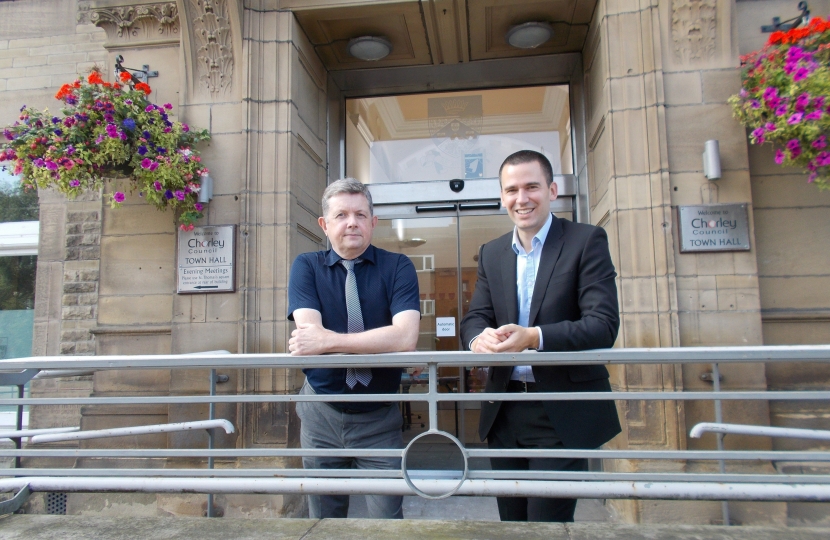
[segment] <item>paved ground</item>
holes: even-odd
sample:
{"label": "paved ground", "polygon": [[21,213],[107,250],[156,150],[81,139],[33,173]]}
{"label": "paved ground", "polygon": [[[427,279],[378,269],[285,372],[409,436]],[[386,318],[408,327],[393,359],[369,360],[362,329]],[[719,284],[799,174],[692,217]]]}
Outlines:
{"label": "paved ground", "polygon": [[672,525],[644,526],[597,523],[558,524],[404,520],[400,521],[381,521],[354,519],[342,520],[173,518],[165,517],[141,518],[114,518],[36,515],[12,515],[0,518],[0,539],[17,540],[134,540],[143,539],[164,540],[168,539],[185,540],[348,540],[427,540],[436,539],[459,540],[588,540],[605,539],[632,540],[637,539],[660,540],[764,540],[778,539],[801,540],[825,540],[830,537],[830,529],[693,526]]}

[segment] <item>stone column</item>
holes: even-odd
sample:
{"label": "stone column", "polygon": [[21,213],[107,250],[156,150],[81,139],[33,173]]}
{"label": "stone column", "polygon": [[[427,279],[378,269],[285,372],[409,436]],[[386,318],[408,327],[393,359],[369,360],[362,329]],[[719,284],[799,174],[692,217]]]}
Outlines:
{"label": "stone column", "polygon": [[[738,38],[734,22],[734,3],[723,0],[701,0],[694,2],[665,0],[660,3],[661,37],[665,52],[663,62],[669,165],[672,206],[718,203],[749,203],[751,252],[683,254],[675,247],[680,339],[681,346],[731,346],[763,344],[753,203],[745,129],[733,119],[727,98],[740,90]],[[786,505],[782,503],[730,503],[731,519],[739,523],[786,524]],[[721,366],[722,388],[726,390],[766,390],[767,384],[764,364]],[[769,425],[768,403],[757,402],[724,403],[724,422]],[[707,139],[719,139],[723,178],[713,182],[703,177],[701,153]],[[713,385],[701,378],[712,370],[711,365],[688,365],[683,368],[683,384],[687,390],[709,390]],[[696,423],[715,420],[712,402],[688,402],[686,410],[687,431]],[[726,449],[772,449],[768,438],[729,436],[725,440]],[[736,472],[774,472],[771,465],[732,463],[726,469]],[[716,447],[716,438],[710,435],[701,439],[688,439],[688,449],[710,449]],[[690,463],[688,470],[716,470],[713,463]],[[706,512],[715,523],[720,519],[719,510]]]}
{"label": "stone column", "polygon": [[[621,323],[617,347],[671,347],[679,344],[675,267],[672,251],[674,242],[666,143],[666,125],[661,64],[660,22],[656,2],[620,1],[601,0],[590,28],[584,52],[589,193],[591,222],[606,228],[618,277]],[[679,449],[685,445],[683,404],[669,401],[622,401],[618,405],[625,430],[609,445],[616,448],[649,449]],[[674,366],[632,366],[612,368],[612,384],[615,389],[634,391],[677,390],[682,388],[681,370]],[[646,466],[640,462],[617,462],[605,464],[606,470],[630,471],[663,468],[675,470],[681,465],[662,463]],[[641,519],[641,503],[633,501],[612,501],[612,505],[625,520],[635,522]]]}
{"label": "stone column", "polygon": [[[724,202],[751,202],[745,135],[726,104],[727,96],[738,90],[739,75],[731,22],[732,3],[725,0],[600,0],[585,47],[588,159],[591,221],[607,229],[618,274],[622,323],[618,346],[639,347],[761,344],[761,326],[755,253],[679,254],[674,214],[676,205]],[[688,441],[685,434],[696,422],[713,420],[712,403],[628,402],[619,404],[626,428],[612,446],[645,449],[714,448],[714,438]],[[611,371],[614,388],[632,390],[712,389],[700,376],[712,368],[704,366],[628,366]],[[627,521],[717,522],[720,518],[719,503],[614,501],[612,505]],[[730,389],[766,388],[763,365],[724,367],[724,387]],[[724,178],[714,185],[702,175],[702,144],[711,137],[720,139]],[[779,522],[783,505],[733,505],[733,519],[743,522]],[[768,424],[767,403],[727,404],[725,421]],[[619,470],[714,470],[715,464],[657,462],[606,464]],[[764,448],[764,444],[748,438],[728,437],[731,447]]]}

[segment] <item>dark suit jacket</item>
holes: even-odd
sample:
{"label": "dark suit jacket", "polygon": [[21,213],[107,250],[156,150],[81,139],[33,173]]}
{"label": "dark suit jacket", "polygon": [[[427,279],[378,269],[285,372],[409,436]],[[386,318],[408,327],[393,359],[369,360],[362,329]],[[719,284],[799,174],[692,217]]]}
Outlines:
{"label": "dark suit jacket", "polygon": [[[554,217],[542,251],[530,308],[529,325],[541,327],[544,351],[573,351],[613,347],[619,327],[619,311],[615,279],[616,273],[610,256],[606,232],[601,228]],[[516,255],[512,248],[512,232],[482,246],[479,256],[477,282],[468,313],[461,322],[461,337],[465,347],[487,327],[496,328],[506,324],[518,322]],[[555,430],[566,448],[597,448],[615,436],[621,429],[614,401],[546,401],[544,405]],[[608,370],[602,366],[533,366],[538,391],[549,392],[610,391]],[[485,392],[505,392],[513,367],[490,367]],[[479,431],[482,441],[488,436],[502,402],[482,402]]]}

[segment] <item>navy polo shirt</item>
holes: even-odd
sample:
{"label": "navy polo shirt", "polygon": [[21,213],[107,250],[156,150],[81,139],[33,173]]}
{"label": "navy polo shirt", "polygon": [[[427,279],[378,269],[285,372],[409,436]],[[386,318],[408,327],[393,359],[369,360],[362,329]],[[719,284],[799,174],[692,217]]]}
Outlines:
{"label": "navy polo shirt", "polygon": [[[420,310],[418,281],[414,266],[408,257],[371,246],[359,258],[363,260],[354,268],[365,330],[392,325],[392,316],[407,310]],[[345,295],[346,268],[340,263],[341,257],[333,250],[300,254],[292,265],[289,278],[288,299],[288,319],[294,321],[293,314],[297,309],[314,309],[321,313],[323,327],[334,332],[347,333],[348,317]],[[401,375],[401,368],[372,368],[372,381],[367,388],[359,383],[352,389],[346,385],[346,369],[310,368],[303,370],[309,383],[318,394],[381,393],[397,393]],[[343,405],[350,409],[371,411],[381,407],[379,403],[350,403]]]}

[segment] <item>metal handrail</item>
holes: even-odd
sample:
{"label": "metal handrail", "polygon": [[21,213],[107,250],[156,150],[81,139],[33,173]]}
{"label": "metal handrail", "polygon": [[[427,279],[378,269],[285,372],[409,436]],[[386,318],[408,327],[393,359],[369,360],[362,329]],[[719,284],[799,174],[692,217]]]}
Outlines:
{"label": "metal handrail", "polygon": [[127,369],[296,368],[321,367],[333,368],[356,367],[408,367],[432,364],[442,367],[480,366],[507,366],[531,364],[540,366],[642,364],[709,363],[785,362],[830,362],[830,344],[804,346],[698,347],[602,349],[585,351],[479,354],[467,352],[413,352],[361,355],[331,355],[298,357],[285,354],[211,354],[104,356],[48,356],[0,360],[0,371],[11,371],[29,369],[83,369],[96,370]]}
{"label": "metal handrail", "polygon": [[[431,473],[411,471],[343,471],[291,469],[170,470],[148,469],[41,470],[27,469],[10,470],[7,475],[16,477],[0,481],[0,491],[29,487],[34,491],[164,491],[213,493],[344,493],[445,494],[455,489],[459,495],[552,496],[559,497],[830,501],[830,475],[793,475],[716,473],[630,473],[467,470]],[[429,433],[448,435],[437,430],[439,403],[451,401],[596,400],[830,400],[830,391],[721,391],[716,384],[714,391],[626,391],[579,393],[477,394],[437,393],[437,368],[483,365],[611,365],[642,364],[830,362],[830,346],[724,347],[595,350],[582,352],[499,354],[486,355],[456,352],[421,352],[375,355],[336,355],[298,357],[282,354],[253,354],[231,355],[211,352],[191,355],[44,357],[0,361],[0,373],[33,370],[207,369],[215,381],[215,370],[269,368],[350,367],[393,367],[428,366],[428,392],[416,394],[330,395],[321,394],[227,395],[130,396],[0,399],[0,404],[37,405],[186,404],[298,402],[305,401],[346,402],[394,401],[427,403],[429,410]],[[830,452],[819,450],[791,451],[725,450],[495,450],[462,447],[464,459],[491,457],[562,457],[618,459],[781,462],[786,461],[830,462]],[[0,456],[29,457],[84,457],[207,458],[237,458],[323,456],[379,456],[404,458],[409,449],[339,450],[282,448],[98,449],[57,448],[41,449],[0,449]]]}
{"label": "metal handrail", "polygon": [[694,438],[699,438],[706,432],[729,434],[751,435],[777,437],[797,438],[819,440],[830,440],[830,431],[795,428],[790,428],[750,425],[718,423],[699,423],[690,430],[690,436]]}
{"label": "metal handrail", "polygon": [[235,428],[230,421],[223,419],[210,420],[136,426],[121,428],[114,428],[98,430],[78,431],[70,433],[55,433],[35,435],[29,439],[32,444],[77,440],[81,440],[151,434],[178,432],[196,430],[222,429],[229,434],[234,432]]}
{"label": "metal handrail", "polygon": [[39,429],[28,429],[8,431],[0,431],[0,438],[6,438],[10,439],[19,438],[31,438],[38,435],[60,433],[68,433],[81,430],[79,426],[75,426],[73,427],[45,428]]}

